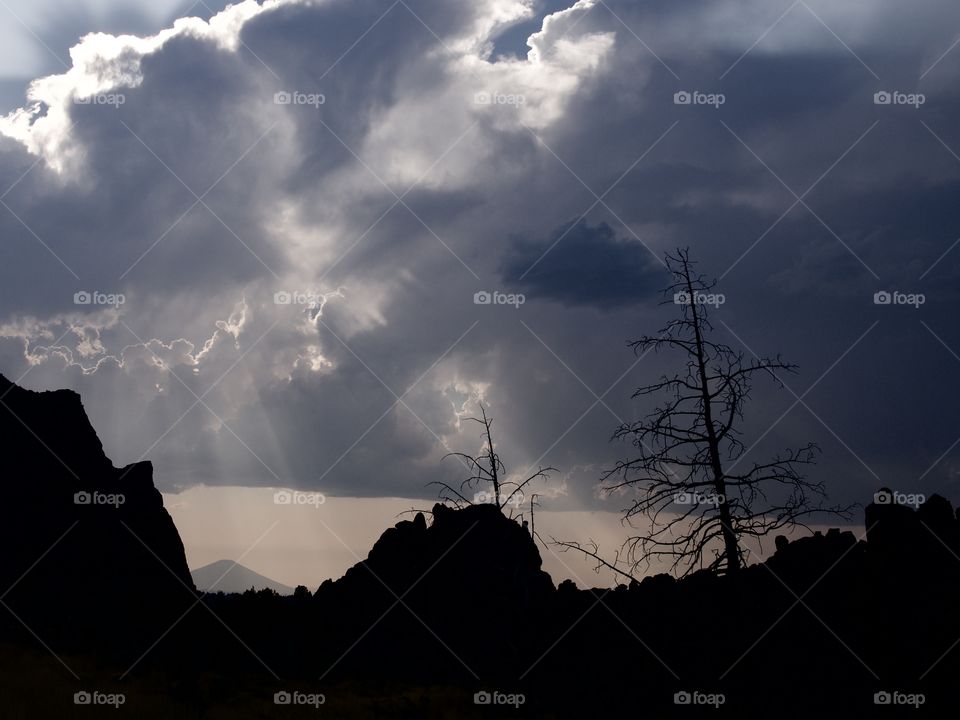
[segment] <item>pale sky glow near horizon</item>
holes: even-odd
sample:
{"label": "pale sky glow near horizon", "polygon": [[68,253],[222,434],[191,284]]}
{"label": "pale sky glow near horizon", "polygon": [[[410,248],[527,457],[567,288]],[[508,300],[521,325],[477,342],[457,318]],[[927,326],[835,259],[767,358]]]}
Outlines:
{"label": "pale sky glow near horizon", "polygon": [[[383,531],[400,521],[413,519],[408,510],[429,511],[433,502],[400,498],[369,498],[329,497],[322,504],[278,505],[274,501],[275,488],[210,487],[197,486],[178,494],[164,494],[164,505],[171,514],[185,544],[188,566],[193,570],[220,560],[230,560],[290,587],[304,585],[313,593],[325,579],[339,579],[348,568],[364,559]],[[535,513],[536,530],[548,544],[552,539],[595,541],[610,559],[628,534],[628,529],[620,525],[618,513],[593,511],[543,511]],[[581,587],[608,587],[628,580],[608,570],[595,571],[596,562],[573,552],[538,544],[544,570],[550,574],[556,586],[568,578]],[[637,571],[637,577],[670,570],[664,564]],[[842,528],[863,537],[862,524]],[[799,530],[791,539],[807,534]],[[813,526],[824,532],[829,526]],[[772,551],[772,539],[764,550]]]}
{"label": "pale sky glow near horizon", "polygon": [[[400,498],[364,498],[330,497],[321,505],[277,505],[273,499],[275,488],[195,487],[176,495],[164,494],[164,503],[174,520],[186,547],[188,564],[191,570],[226,558],[289,586],[306,585],[312,592],[327,578],[338,579],[351,566],[364,559],[382,531],[400,521],[412,519],[413,514],[401,514],[411,509],[428,511],[433,503]],[[549,542],[550,533],[595,538],[603,547],[610,548],[623,541],[616,514],[593,512],[545,513],[536,514],[539,532]],[[550,573],[556,585],[569,577],[580,586],[607,586],[613,583],[611,572],[595,573],[592,564],[573,554],[541,548],[543,569]]]}
{"label": "pale sky glow near horizon", "polygon": [[[836,2],[825,0],[578,0],[246,0],[241,3],[8,0],[0,10],[0,373],[32,390],[74,389],[115,466],[147,459],[184,540],[191,568],[228,558],[287,585],[316,585],[356,562],[402,509],[433,506],[437,481],[459,487],[465,471],[448,453],[478,453],[482,439],[470,418],[485,406],[510,479],[549,465],[558,471],[529,489],[539,495],[538,530],[563,540],[596,540],[609,558],[626,534],[619,518],[631,495],[601,493],[599,478],[635,449],[609,439],[618,426],[644,418],[655,405],[632,391],[677,370],[677,357],[665,352],[636,357],[627,341],[658,332],[678,308],[664,298],[664,254],[686,246],[724,299],[710,308],[714,338],[751,357],[778,355],[799,367],[782,388],[763,378],[754,387],[742,427],[748,465],[815,441],[822,453],[806,474],[826,487],[829,505],[868,504],[879,487],[960,501],[960,424],[949,410],[958,404],[960,265],[960,85],[960,5],[953,0]],[[587,560],[540,550],[553,580],[608,585]],[[285,508],[268,501],[276,486],[326,495],[323,508]],[[845,527],[862,529],[862,507]]]}

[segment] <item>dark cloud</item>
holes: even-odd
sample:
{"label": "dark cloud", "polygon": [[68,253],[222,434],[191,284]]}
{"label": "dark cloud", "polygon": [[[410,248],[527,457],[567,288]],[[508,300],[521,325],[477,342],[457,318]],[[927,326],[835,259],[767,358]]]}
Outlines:
{"label": "dark cloud", "polygon": [[603,221],[594,227],[581,219],[562,226],[540,242],[515,241],[502,270],[505,283],[521,287],[532,299],[541,300],[553,299],[569,305],[595,305],[601,308],[632,305],[641,302],[649,302],[662,288],[668,280],[664,267],[640,242],[618,238],[612,228]]}
{"label": "dark cloud", "polygon": [[[838,502],[862,500],[876,485],[956,494],[958,426],[942,419],[958,399],[955,312],[960,256],[956,190],[960,177],[956,124],[960,49],[948,54],[920,80],[952,42],[960,11],[950,2],[926,3],[922,11],[880,0],[861,8],[813,7],[846,48],[800,4],[738,62],[783,10],[763,2],[585,3],[538,23],[532,54],[492,59],[519,44],[495,17],[522,17],[523,5],[491,0],[470,5],[415,1],[391,10],[373,1],[235,7],[234,25],[184,25],[163,43],[85,39],[73,74],[40,81],[33,92],[47,110],[31,127],[8,117],[0,150],[0,191],[7,206],[0,211],[0,371],[34,388],[70,386],[78,389],[111,457],[122,463],[148,456],[164,489],[195,484],[289,484],[336,494],[425,496],[427,481],[462,477],[444,453],[480,446],[473,428],[462,421],[482,400],[496,418],[501,452],[511,471],[547,463],[561,468],[567,507],[597,505],[595,479],[631,448],[607,443],[613,428],[650,410],[630,393],[673,366],[669,354],[635,358],[625,341],[661,327],[672,308],[658,306],[665,277],[656,255],[687,245],[728,301],[713,314],[718,335],[746,352],[781,353],[801,366],[788,391],[758,385],[746,426],[757,458],[814,439],[825,449],[817,472]],[[81,289],[123,292],[128,300],[119,310],[73,305],[73,293]],[[929,95],[919,109],[874,105],[874,91],[899,88]],[[921,309],[873,305],[873,293],[883,289],[927,293]],[[474,292],[496,289],[528,295],[521,308],[473,304]],[[321,311],[273,301],[277,291],[329,294]],[[125,94],[120,108],[71,102],[80,88]],[[675,105],[674,92],[724,92],[722,107]],[[274,104],[275,92],[323,93],[319,106]],[[477,104],[476,95],[512,97],[512,102]]]}

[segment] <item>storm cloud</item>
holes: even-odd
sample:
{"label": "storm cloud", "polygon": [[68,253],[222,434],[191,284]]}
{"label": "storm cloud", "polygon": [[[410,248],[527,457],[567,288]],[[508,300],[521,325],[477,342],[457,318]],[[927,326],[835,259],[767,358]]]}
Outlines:
{"label": "storm cloud", "polygon": [[[747,425],[757,456],[815,439],[824,449],[815,471],[837,501],[859,501],[881,485],[956,495],[960,425],[948,410],[957,402],[960,339],[954,319],[960,266],[958,89],[960,8],[949,2],[895,3],[590,2],[559,8],[521,0],[264,2],[246,1],[207,18],[183,18],[153,36],[86,35],[71,48],[69,71],[36,79],[19,109],[0,120],[0,371],[30,388],[74,387],[116,463],[151,458],[164,491],[202,484],[287,485],[355,496],[425,497],[433,480],[455,482],[464,470],[445,453],[479,448],[475,425],[463,422],[483,402],[495,418],[501,453],[512,472],[547,464],[558,467],[551,507],[595,507],[599,474],[630,449],[607,443],[614,428],[651,410],[629,394],[672,367],[669,355],[635,358],[625,342],[661,327],[673,307],[662,304],[663,253],[686,246],[727,299],[712,315],[717,335],[749,355],[781,352],[801,367],[786,389],[758,385]],[[474,303],[481,291],[525,294],[522,306]],[[923,306],[874,303],[877,292],[924,294]],[[525,53],[516,54],[518,29],[531,28]]]}

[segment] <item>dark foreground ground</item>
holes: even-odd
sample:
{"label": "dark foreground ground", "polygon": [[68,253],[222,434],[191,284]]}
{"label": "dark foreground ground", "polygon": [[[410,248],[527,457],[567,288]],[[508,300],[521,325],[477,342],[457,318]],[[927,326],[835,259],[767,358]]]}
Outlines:
{"label": "dark foreground ground", "polygon": [[[86,592],[96,601],[96,588],[79,588],[18,607],[16,588],[5,600],[37,637],[9,613],[0,626],[5,639],[0,649],[4,717],[250,717],[428,718],[463,717],[605,717],[625,713],[654,717],[767,717],[938,716],[960,709],[956,680],[960,658],[960,560],[953,558],[956,523],[949,505],[936,497],[920,510],[869,505],[870,540],[864,543],[841,531],[782,544],[766,565],[753,565],[736,578],[696,576],[680,582],[663,575],[613,590],[578,590],[568,583],[557,589],[539,569],[539,555],[526,532],[491,506],[436,510],[431,526],[423,517],[400,523],[381,538],[366,561],[311,594],[283,597],[267,592],[202,597],[183,586],[181,597],[162,609],[145,605],[106,616],[89,603],[71,627],[61,621]],[[123,693],[122,706],[76,706],[74,692]],[[276,704],[275,693],[291,692],[292,705]],[[491,692],[491,704],[477,704],[476,693]]]}

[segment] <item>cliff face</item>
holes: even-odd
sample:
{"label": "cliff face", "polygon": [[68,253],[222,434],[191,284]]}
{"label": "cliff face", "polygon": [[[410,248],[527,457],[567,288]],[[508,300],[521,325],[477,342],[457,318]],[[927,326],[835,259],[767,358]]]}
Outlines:
{"label": "cliff face", "polygon": [[0,375],[0,549],[0,594],[13,586],[5,600],[15,612],[30,614],[35,607],[63,604],[61,618],[78,612],[92,612],[96,615],[133,612],[135,608],[188,598],[193,587],[180,537],[153,483],[151,462],[141,462],[117,469],[107,457],[76,393],[66,390],[35,392],[23,389]]}

